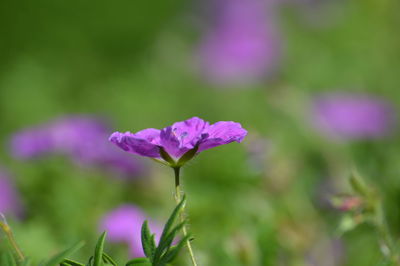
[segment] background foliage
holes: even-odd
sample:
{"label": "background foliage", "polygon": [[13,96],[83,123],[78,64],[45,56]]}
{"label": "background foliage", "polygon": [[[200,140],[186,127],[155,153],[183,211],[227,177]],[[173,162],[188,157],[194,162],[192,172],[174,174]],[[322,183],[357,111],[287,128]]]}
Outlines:
{"label": "background foliage", "polygon": [[[205,152],[185,167],[183,174],[184,188],[188,195],[187,209],[190,216],[190,229],[195,237],[194,246],[203,265],[377,265],[382,259],[373,229],[366,224],[342,235],[337,235],[341,213],[320,203],[325,192],[322,188],[328,179],[343,191],[349,191],[346,180],[352,167],[356,167],[363,176],[380,191],[394,236],[399,234],[400,215],[398,207],[400,195],[399,133],[395,132],[388,138],[369,141],[336,142],[319,135],[312,127],[310,121],[310,101],[316,93],[340,90],[372,93],[390,100],[395,105],[399,104],[400,59],[399,2],[394,0],[311,1],[307,3],[285,3],[277,11],[283,54],[275,74],[265,81],[242,88],[221,88],[204,81],[194,60],[203,27],[202,1],[121,1],[114,3],[103,1],[65,1],[15,2],[7,0],[0,3],[0,112],[1,164],[15,180],[24,208],[23,217],[9,217],[9,221],[23,250],[36,262],[46,258],[83,239],[87,244],[75,255],[77,259],[86,258],[91,254],[99,234],[99,221],[104,214],[122,203],[134,203],[156,220],[165,221],[173,205],[173,172],[166,167],[144,161],[149,169],[141,176],[128,181],[115,178],[100,170],[75,166],[63,156],[53,156],[31,161],[20,161],[10,156],[9,141],[14,132],[64,115],[77,114],[94,114],[107,117],[117,130],[133,132],[148,127],[160,128],[195,115],[210,121],[231,120],[240,122],[251,133],[243,144],[228,145]],[[259,138],[265,140],[265,153],[256,168],[248,153],[253,141]],[[125,245],[107,244],[106,250],[121,262],[129,257]]]}

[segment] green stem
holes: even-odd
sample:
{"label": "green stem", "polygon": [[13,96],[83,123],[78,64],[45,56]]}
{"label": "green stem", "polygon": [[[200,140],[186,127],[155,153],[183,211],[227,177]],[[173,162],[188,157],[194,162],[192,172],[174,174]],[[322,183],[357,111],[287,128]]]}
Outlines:
{"label": "green stem", "polygon": [[8,224],[5,222],[0,221],[0,228],[3,230],[7,237],[12,247],[17,255],[19,261],[23,262],[25,258],[21,250],[17,244],[16,242],[12,231]]}
{"label": "green stem", "polygon": [[[179,204],[181,200],[181,196],[180,179],[180,167],[174,167],[175,179],[175,200],[177,204]],[[189,252],[192,263],[195,266],[197,266],[197,262],[196,262],[191,243],[189,238],[186,242],[187,247]],[[180,217],[181,222],[183,222],[185,218],[185,207],[183,207]],[[185,225],[182,228],[183,234],[186,238],[187,234],[187,230]]]}
{"label": "green stem", "polygon": [[399,253],[398,255],[395,243],[390,233],[390,232],[384,213],[383,208],[381,204],[380,203],[377,207],[377,213],[376,217],[377,221],[376,221],[378,232],[381,238],[382,244],[383,244],[386,251],[382,248],[382,252],[383,252],[385,256],[387,256],[390,261],[396,265],[400,265]]}

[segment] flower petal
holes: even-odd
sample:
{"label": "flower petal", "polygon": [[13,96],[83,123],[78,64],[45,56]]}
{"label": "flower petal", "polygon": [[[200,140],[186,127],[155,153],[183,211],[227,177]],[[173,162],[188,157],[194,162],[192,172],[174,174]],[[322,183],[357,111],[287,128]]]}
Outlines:
{"label": "flower petal", "polygon": [[160,134],[160,138],[161,146],[165,149],[167,153],[176,158],[179,158],[189,150],[194,148],[198,143],[200,141],[202,132],[210,125],[205,121],[197,117],[193,117],[184,121],[174,123],[172,126],[164,128]]}
{"label": "flower petal", "polygon": [[109,141],[115,144],[122,149],[128,152],[148,157],[156,158],[160,158],[159,149],[159,139],[160,131],[156,129],[149,128],[138,132],[134,134],[128,132],[124,133],[116,132],[110,136]]}
{"label": "flower petal", "polygon": [[241,142],[247,134],[246,130],[242,128],[240,123],[229,121],[220,121],[208,127],[202,134],[203,140],[200,141],[199,149],[198,152],[211,148],[222,145],[230,143],[234,141]]}
{"label": "flower petal", "polygon": [[180,148],[180,143],[171,126],[170,126],[161,130],[160,137],[160,143],[161,145],[168,154],[173,157],[178,158],[185,153],[188,149],[182,148]]}
{"label": "flower petal", "polygon": [[172,130],[175,135],[180,143],[180,148],[184,147],[190,149],[194,148],[197,143],[201,138],[201,134],[209,125],[209,123],[197,117],[193,117],[184,121],[174,123],[172,126]]}

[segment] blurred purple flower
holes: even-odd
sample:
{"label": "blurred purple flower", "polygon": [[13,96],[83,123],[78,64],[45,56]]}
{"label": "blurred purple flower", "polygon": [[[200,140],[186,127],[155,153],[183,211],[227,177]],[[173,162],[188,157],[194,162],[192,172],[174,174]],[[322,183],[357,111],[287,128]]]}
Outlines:
{"label": "blurred purple flower", "polygon": [[97,119],[84,116],[73,116],[59,119],[49,123],[17,133],[12,139],[11,144],[12,151],[15,157],[22,159],[28,159],[52,153],[57,154],[63,154],[71,157],[77,163],[84,165],[89,165],[102,166],[120,173],[134,175],[140,173],[142,166],[139,162],[131,158],[127,158],[117,149],[106,140],[109,134],[109,130],[105,123]]}
{"label": "blurred purple flower", "polygon": [[18,193],[14,186],[13,182],[9,178],[8,174],[3,171],[0,170],[0,212],[5,214],[8,215],[13,215],[17,216],[21,214],[22,208],[21,210],[21,205]]}
{"label": "blurred purple flower", "polygon": [[143,130],[133,134],[129,132],[124,133],[116,132],[111,135],[109,139],[120,148],[128,152],[141,155],[147,157],[158,158],[162,158],[160,151],[162,147],[172,158],[178,159],[187,152],[196,148],[196,153],[218,146],[234,142],[241,142],[248,132],[243,129],[239,123],[228,121],[221,121],[211,125],[207,122],[197,117],[194,117],[187,120],[175,123],[161,130],[151,128]]}
{"label": "blurred purple flower", "polygon": [[43,128],[32,128],[34,129],[29,129],[18,133],[14,135],[11,141],[12,152],[15,157],[23,159],[39,156],[42,154],[51,152],[53,149],[53,145],[51,140],[48,136],[47,130]]}
{"label": "blurred purple flower", "polygon": [[271,74],[276,67],[278,62],[280,51],[280,39],[275,26],[275,20],[273,16],[274,10],[274,5],[271,0],[214,0],[214,24],[204,38],[200,46],[200,63],[205,76],[210,81],[219,85],[244,85],[258,81],[268,74]]}
{"label": "blurred purple flower", "polygon": [[393,106],[389,103],[383,100],[375,98],[371,96],[363,94],[336,93],[332,94],[328,94],[318,97],[314,102],[312,108],[313,125],[320,131],[334,138],[345,139],[370,139],[383,137],[388,135],[394,127],[395,119],[395,112]]}
{"label": "blurred purple flower", "polygon": [[322,239],[316,243],[309,251],[306,257],[306,265],[313,266],[339,266],[345,264],[345,249],[344,242],[339,239]]}
{"label": "blurred purple flower", "polygon": [[[142,248],[141,241],[141,228],[142,224],[145,220],[149,220],[143,212],[138,208],[132,205],[123,205],[118,207],[107,214],[102,218],[100,226],[100,231],[107,231],[108,235],[108,241],[116,243],[126,243],[129,247],[131,257],[143,257],[144,255]],[[149,221],[149,227],[153,234],[154,232],[157,244],[162,232],[162,227],[157,224],[153,222]]]}

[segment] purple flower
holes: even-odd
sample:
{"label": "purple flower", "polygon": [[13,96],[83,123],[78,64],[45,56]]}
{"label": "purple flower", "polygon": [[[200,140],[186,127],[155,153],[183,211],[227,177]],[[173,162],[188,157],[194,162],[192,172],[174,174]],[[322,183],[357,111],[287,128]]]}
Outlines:
{"label": "purple flower", "polygon": [[389,103],[371,96],[363,94],[336,93],[334,94],[327,94],[319,97],[313,102],[312,113],[313,123],[318,130],[332,137],[342,139],[370,139],[383,137],[389,134],[393,128],[395,120],[394,109]]}
{"label": "purple flower", "polygon": [[163,154],[164,151],[175,160],[179,159],[189,151],[194,153],[194,155],[204,150],[236,141],[241,142],[248,132],[243,129],[239,123],[225,121],[221,121],[211,125],[207,122],[197,117],[194,117],[181,122],[177,122],[161,130],[150,128],[134,133],[127,132],[125,133],[116,132],[111,135],[109,140],[125,151],[144,156],[158,159],[162,158],[171,163]]}
{"label": "purple flower", "polygon": [[[113,210],[104,216],[101,221],[100,228],[101,231],[107,231],[108,235],[108,240],[115,243],[124,243],[128,245],[130,250],[130,255],[133,257],[143,257],[144,255],[142,248],[141,241],[141,227],[143,222],[148,219],[144,213],[138,208],[132,205],[123,205]],[[155,234],[156,242],[158,243],[162,230],[161,226],[153,222],[149,221],[149,226],[151,231]]]}
{"label": "purple flower", "polygon": [[141,172],[142,168],[141,164],[132,158],[127,158],[121,152],[108,142],[104,141],[108,136],[110,131],[105,123],[91,117],[79,116],[73,116],[55,120],[49,123],[17,133],[13,138],[11,142],[11,148],[15,157],[22,159],[27,159],[50,154],[62,154],[71,157],[73,161],[81,165],[98,166],[102,166],[120,173],[129,175],[131,174],[135,175]]}
{"label": "purple flower", "polygon": [[331,239],[321,238],[320,240],[316,241],[315,245],[311,247],[306,256],[306,261],[305,265],[312,266],[336,266],[345,265],[346,260],[345,258],[346,253],[345,246],[343,241],[339,239]]}
{"label": "purple flower", "polygon": [[29,129],[18,133],[14,135],[11,141],[11,146],[13,155],[17,158],[23,159],[36,157],[42,154],[51,152],[53,149],[53,145],[51,139],[48,137],[47,130],[43,128],[32,128],[34,129]]}
{"label": "purple flower", "polygon": [[271,1],[253,0],[215,0],[214,24],[211,29],[205,36],[200,46],[200,63],[205,76],[210,81],[219,85],[232,85],[236,84],[243,85],[257,81],[261,79],[267,74],[271,74],[275,68],[277,64],[280,52],[280,39],[278,36],[273,15],[273,5]]}
{"label": "purple flower", "polygon": [[0,212],[5,214],[8,215],[10,214],[18,216],[21,212],[21,206],[18,193],[17,192],[12,181],[11,181],[9,177],[4,171],[0,171]]}

